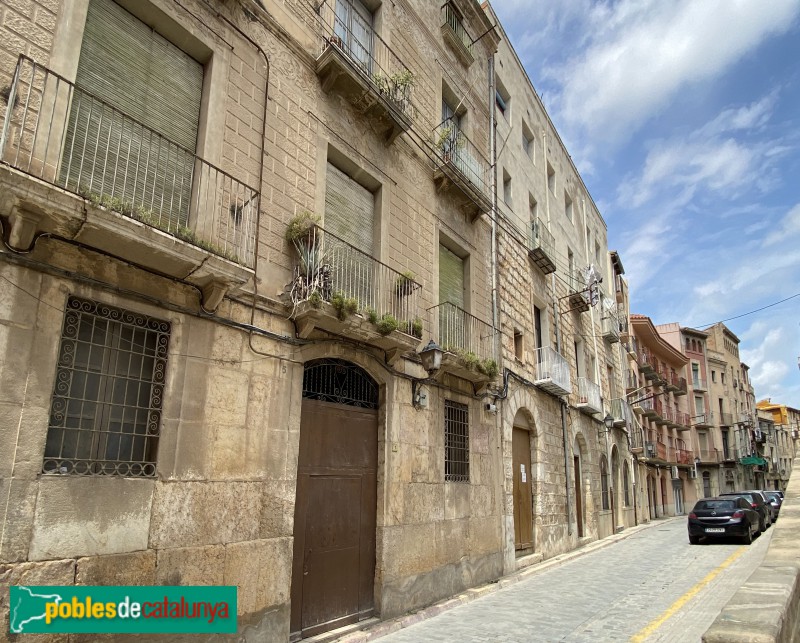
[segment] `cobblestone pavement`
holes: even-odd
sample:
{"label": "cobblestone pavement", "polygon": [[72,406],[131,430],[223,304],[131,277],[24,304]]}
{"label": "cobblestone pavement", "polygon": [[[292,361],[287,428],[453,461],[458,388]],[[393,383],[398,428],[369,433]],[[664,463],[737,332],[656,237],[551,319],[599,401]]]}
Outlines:
{"label": "cobblestone pavement", "polygon": [[761,536],[749,547],[726,543],[692,546],[687,542],[685,517],[657,522],[617,542],[526,578],[492,593],[380,638],[381,643],[466,642],[494,643],[552,641],[580,641],[593,642],[638,640],[687,642],[698,641],[728,600],[764,557],[772,530]]}

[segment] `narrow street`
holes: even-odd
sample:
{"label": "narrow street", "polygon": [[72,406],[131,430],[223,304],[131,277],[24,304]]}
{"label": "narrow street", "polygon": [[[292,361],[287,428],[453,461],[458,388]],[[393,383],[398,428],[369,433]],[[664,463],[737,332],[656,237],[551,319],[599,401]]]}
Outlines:
{"label": "narrow street", "polygon": [[691,547],[687,541],[685,516],[657,522],[616,543],[578,557],[488,595],[382,638],[381,643],[458,642],[605,641],[698,641],[728,600],[762,560],[772,535],[771,528],[749,547],[726,542]]}

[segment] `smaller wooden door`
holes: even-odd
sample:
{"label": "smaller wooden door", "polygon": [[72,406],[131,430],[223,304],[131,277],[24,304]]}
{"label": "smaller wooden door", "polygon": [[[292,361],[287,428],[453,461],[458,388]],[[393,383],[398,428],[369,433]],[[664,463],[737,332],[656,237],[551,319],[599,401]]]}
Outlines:
{"label": "smaller wooden door", "polygon": [[520,552],[533,549],[531,460],[530,454],[531,450],[529,430],[513,428],[512,445],[513,477],[514,518],[515,532],[515,549]]}
{"label": "smaller wooden door", "polygon": [[579,456],[574,456],[574,467],[576,508],[577,534],[579,538],[584,536],[583,515],[582,490],[580,460]]}

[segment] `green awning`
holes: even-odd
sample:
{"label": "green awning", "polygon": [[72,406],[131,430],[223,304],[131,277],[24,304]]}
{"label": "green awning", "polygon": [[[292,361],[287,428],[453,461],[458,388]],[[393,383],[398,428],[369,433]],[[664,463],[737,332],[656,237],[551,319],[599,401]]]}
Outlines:
{"label": "green awning", "polygon": [[759,466],[767,466],[767,460],[758,456],[752,455],[740,458],[740,464],[744,465]]}

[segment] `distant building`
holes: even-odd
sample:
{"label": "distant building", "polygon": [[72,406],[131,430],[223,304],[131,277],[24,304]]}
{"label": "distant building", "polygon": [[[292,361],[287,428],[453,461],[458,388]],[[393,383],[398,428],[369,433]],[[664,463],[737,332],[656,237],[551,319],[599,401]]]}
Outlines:
{"label": "distant building", "polygon": [[793,461],[797,453],[797,448],[800,441],[800,410],[783,404],[774,403],[769,399],[764,399],[757,403],[759,426],[765,437],[764,442],[764,456],[767,460],[767,466],[766,479],[768,488],[773,488],[784,490],[792,470]]}

